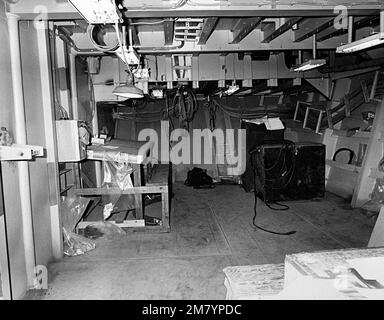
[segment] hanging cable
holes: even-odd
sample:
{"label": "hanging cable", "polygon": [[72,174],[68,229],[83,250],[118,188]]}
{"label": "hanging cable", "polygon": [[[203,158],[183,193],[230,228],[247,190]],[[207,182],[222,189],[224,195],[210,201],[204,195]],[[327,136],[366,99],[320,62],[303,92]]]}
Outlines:
{"label": "hanging cable", "polygon": [[189,124],[193,119],[196,112],[198,108],[198,103],[195,95],[192,89],[184,86],[180,86],[177,90],[175,95],[174,95],[171,107],[169,111],[171,113],[173,113],[174,117],[179,118],[179,124],[180,128],[183,128],[189,131]]}

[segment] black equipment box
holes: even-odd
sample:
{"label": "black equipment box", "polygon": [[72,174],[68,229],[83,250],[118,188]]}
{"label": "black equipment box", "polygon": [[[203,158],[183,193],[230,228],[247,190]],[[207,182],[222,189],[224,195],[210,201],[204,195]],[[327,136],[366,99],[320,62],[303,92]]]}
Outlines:
{"label": "black equipment box", "polygon": [[254,174],[253,169],[251,163],[251,157],[250,152],[260,145],[268,144],[273,143],[282,143],[284,140],[284,129],[280,130],[267,130],[264,124],[258,125],[250,122],[242,121],[241,124],[241,129],[246,129],[246,169],[244,173],[241,178],[242,182],[242,185],[246,192],[251,192],[254,188]]}
{"label": "black equipment box", "polygon": [[257,147],[251,155],[253,164],[252,169],[256,171],[256,190],[258,197],[268,202],[273,201],[304,200],[323,197],[325,190],[325,145],[317,143],[297,143],[289,142],[278,144],[265,144]]}

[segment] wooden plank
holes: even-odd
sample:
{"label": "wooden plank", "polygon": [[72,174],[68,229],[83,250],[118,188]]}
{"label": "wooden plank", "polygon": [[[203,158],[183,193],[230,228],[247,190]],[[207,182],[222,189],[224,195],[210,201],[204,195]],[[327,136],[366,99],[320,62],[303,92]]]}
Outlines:
{"label": "wooden plank", "polygon": [[162,226],[166,228],[170,228],[170,224],[169,205],[169,194],[168,192],[164,192],[163,194],[162,192]]}
{"label": "wooden plank", "polygon": [[336,161],[330,160],[326,160],[326,164],[332,167],[333,167],[349,171],[356,172],[360,172],[361,170],[361,168],[354,165],[342,163]]}
{"label": "wooden plank", "polygon": [[284,288],[284,264],[267,264],[265,265],[239,266],[227,267],[223,269],[223,271],[226,277],[224,283],[227,288],[227,300],[256,300],[261,299],[264,297],[271,297],[281,292]]}
{"label": "wooden plank", "polygon": [[218,17],[210,17],[205,19],[200,35],[199,40],[197,44],[200,45],[205,45],[207,41],[211,35],[214,30],[218,20]]}
{"label": "wooden plank", "polygon": [[124,194],[144,194],[148,193],[149,194],[166,192],[167,188],[167,186],[158,186],[154,185],[156,186],[139,186],[141,187],[135,186],[135,187],[122,190],[118,188],[109,188],[111,189],[103,188],[85,188],[73,190],[76,195],[85,196],[103,195]]}
{"label": "wooden plank", "polygon": [[[143,195],[136,192],[135,197],[136,219],[143,219],[144,215],[143,200]],[[134,179],[134,186],[137,187],[142,186],[141,168],[140,164],[135,164],[137,165],[133,165],[133,167],[134,173],[133,171]]]}
{"label": "wooden plank", "polygon": [[369,241],[368,246],[369,247],[377,247],[384,246],[384,207],[381,207],[378,218],[377,217],[376,223]]}
{"label": "wooden plank", "polygon": [[378,141],[381,137],[383,129],[384,117],[384,99],[381,104],[377,104],[376,113],[373,124],[371,132],[371,138],[369,142],[360,173],[358,178],[356,187],[353,196],[351,205],[354,207],[358,207],[362,205],[369,200],[369,195],[372,191],[375,184],[375,180],[368,177],[370,173],[371,168],[377,167],[377,165],[382,158],[383,144]]}
{"label": "wooden plank", "polygon": [[376,90],[379,80],[380,75],[380,71],[376,71],[375,74],[371,90],[370,96],[370,100],[375,100]]}
{"label": "wooden plank", "polygon": [[233,32],[233,40],[230,44],[236,44],[240,42],[242,40],[252,31],[256,28],[256,26],[264,19],[261,17],[254,17],[250,18],[241,18],[236,28]]}
{"label": "wooden plank", "polygon": [[368,88],[367,84],[365,80],[362,80],[360,83],[362,91],[364,98],[364,99],[366,103],[370,101],[370,96],[368,92]]}
{"label": "wooden plank", "polygon": [[337,136],[346,137],[350,138],[361,139],[365,140],[370,138],[371,137],[371,133],[370,132],[360,131],[355,132],[351,135],[348,135],[348,130],[343,130],[333,129],[332,132],[332,136]]}
{"label": "wooden plank", "polygon": [[174,32],[174,20],[164,21],[164,37],[165,41],[164,44],[167,45],[171,45],[173,44]]}
{"label": "wooden plank", "polygon": [[154,233],[166,233],[170,232],[170,228],[164,227],[165,226],[161,226],[157,225],[159,226],[151,226],[139,227],[125,228],[123,229],[127,232],[137,232]]}
{"label": "wooden plank", "polygon": [[349,266],[347,260],[360,258],[377,257],[383,256],[384,252],[384,248],[364,248],[362,249],[347,249],[326,251],[314,252],[305,252],[291,255],[287,255],[285,262],[298,266],[307,275],[317,278],[325,277],[329,279],[330,275],[329,272],[333,271],[335,267],[345,266]]}
{"label": "wooden plank", "polygon": [[269,43],[276,38],[280,36],[286,32],[296,24],[304,18],[301,17],[295,17],[288,19],[286,22],[277,29],[270,34],[261,41],[263,43]]}
{"label": "wooden plank", "polygon": [[[131,228],[135,227],[136,228],[141,227],[145,227],[145,222],[142,218],[141,220],[125,220],[121,223],[117,223],[114,221],[110,221],[108,222],[112,223],[121,228]],[[78,223],[77,228],[79,230],[83,230],[90,225],[94,224],[96,222],[94,221],[82,221]]]}
{"label": "wooden plank", "polygon": [[320,18],[314,18],[306,19],[300,22],[299,27],[298,29],[294,31],[294,42],[298,42],[302,41],[327,28],[332,25],[333,25],[334,21],[334,17],[330,18],[331,17],[322,17]]}

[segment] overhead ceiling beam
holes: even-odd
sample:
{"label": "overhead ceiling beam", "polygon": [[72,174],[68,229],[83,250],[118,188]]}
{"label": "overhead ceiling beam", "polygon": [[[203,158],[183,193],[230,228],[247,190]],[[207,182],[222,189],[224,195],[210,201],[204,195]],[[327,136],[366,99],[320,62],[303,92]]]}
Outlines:
{"label": "overhead ceiling beam", "polygon": [[282,25],[277,29],[270,34],[261,41],[263,43],[268,43],[270,42],[281,35],[286,32],[296,24],[304,18],[300,17],[293,17],[295,18],[291,18],[288,20]]}
{"label": "overhead ceiling beam", "polygon": [[[170,2],[174,3],[174,1],[152,1],[124,0],[120,2],[128,9],[124,13],[125,17],[136,18],[153,18],[176,17],[211,17],[215,16],[238,17],[252,17],[256,16],[271,17],[310,16],[308,17],[323,16],[333,16],[335,6],[339,5],[344,5],[348,10],[348,14],[359,16],[374,14],[369,12],[383,9],[383,0],[355,0],[351,1],[343,0],[302,0],[280,1],[275,0],[265,1],[247,1],[247,5],[240,5],[246,1],[222,1],[226,5],[220,5],[220,1],[214,1],[218,5],[210,6],[205,5],[204,1],[192,1],[195,5],[185,5],[175,10]],[[31,0],[29,1],[13,1],[17,3],[9,4],[9,11],[20,16],[20,20],[32,20],[36,18],[42,18],[41,12],[36,9],[37,5],[44,5],[44,19],[55,20],[79,19],[83,18],[68,1],[62,0]]]}
{"label": "overhead ceiling beam", "polygon": [[203,25],[200,35],[198,43],[198,45],[205,45],[208,39],[211,35],[214,30],[218,20],[218,17],[209,17],[211,18],[206,18]]}
{"label": "overhead ceiling beam", "polygon": [[294,31],[294,42],[299,42],[304,40],[326,29],[332,25],[334,24],[334,17],[323,17],[319,18],[316,18],[306,19],[299,23],[298,28],[298,29]]}
{"label": "overhead ceiling beam", "polygon": [[263,38],[265,38],[267,37],[275,31],[277,27],[277,21],[275,21],[279,19],[272,19],[274,20],[268,19],[266,20],[265,20],[261,23],[261,27],[260,28],[262,32],[263,36]]}
{"label": "overhead ceiling beam", "polygon": [[[335,29],[332,26],[318,33],[317,40],[319,42],[321,42],[337,36],[340,36],[344,34],[348,33],[348,29]],[[355,18],[356,20],[353,25],[353,29],[354,31],[360,28],[366,27],[371,25],[373,26],[378,24],[379,22],[379,16],[368,16],[364,17],[357,17]]]}
{"label": "overhead ceiling beam", "polygon": [[330,78],[314,78],[310,79],[305,79],[307,82],[319,92],[326,97],[326,98],[331,99],[332,89],[332,79]]}
{"label": "overhead ceiling beam", "polygon": [[[200,18],[211,17],[227,17],[231,18],[236,17],[251,17],[258,16],[276,18],[297,16],[310,17],[314,17],[335,16],[334,9],[334,5],[328,7],[320,6],[315,6],[311,9],[304,9],[297,6],[290,6],[290,8],[285,7],[278,9],[264,8],[266,9],[253,9],[255,8],[242,9],[238,8],[234,9],[229,9],[221,8],[220,10],[208,9],[180,10],[153,10],[149,9],[143,10],[128,10],[124,12],[124,17],[140,18],[189,17],[196,17]],[[371,5],[348,7],[348,14],[350,15],[357,16],[377,14],[382,7],[382,3],[375,5]],[[37,15],[32,13],[29,17],[34,17]],[[75,17],[80,18],[80,16],[77,12]],[[349,6],[345,3],[347,7]]]}
{"label": "overhead ceiling beam", "polygon": [[322,74],[329,73],[344,72],[351,71],[368,68],[382,66],[384,63],[384,58],[380,58],[378,59],[365,61],[357,64],[349,64],[345,65],[345,64],[328,67],[323,67],[319,69],[319,72],[324,73]]}
{"label": "overhead ceiling beam", "polygon": [[174,32],[174,22],[173,20],[169,20],[164,22],[164,33],[165,45],[171,45],[173,44]]}
{"label": "overhead ceiling beam", "polygon": [[233,32],[233,40],[230,44],[236,44],[240,42],[242,40],[252,31],[256,28],[256,26],[264,19],[261,17],[253,17],[251,18],[241,18],[239,23],[237,23],[237,27],[236,28]]}
{"label": "overhead ceiling beam", "polygon": [[262,80],[261,82],[253,86],[250,93],[252,94],[256,94],[260,92],[264,91],[268,89],[267,81],[266,80]]}

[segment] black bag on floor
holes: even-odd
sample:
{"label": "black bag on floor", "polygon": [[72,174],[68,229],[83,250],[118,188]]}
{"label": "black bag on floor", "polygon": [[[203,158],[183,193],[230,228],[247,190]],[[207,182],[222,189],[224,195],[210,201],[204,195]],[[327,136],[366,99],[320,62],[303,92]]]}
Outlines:
{"label": "black bag on floor", "polygon": [[185,182],[185,185],[189,186],[193,186],[195,188],[210,188],[214,187],[213,179],[207,174],[207,170],[202,169],[200,168],[194,167],[193,169],[188,171],[187,178]]}

